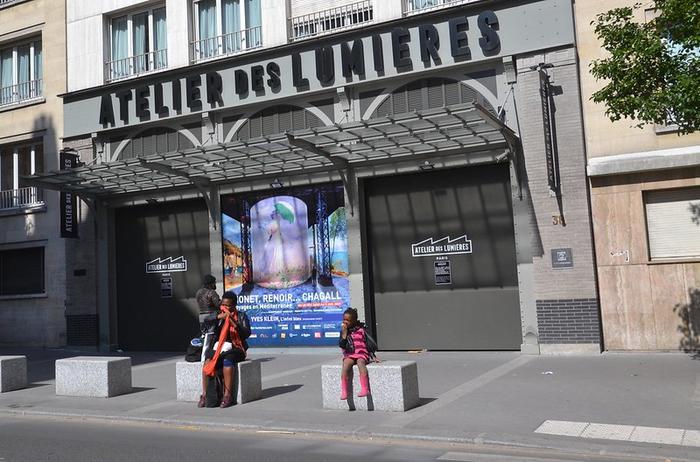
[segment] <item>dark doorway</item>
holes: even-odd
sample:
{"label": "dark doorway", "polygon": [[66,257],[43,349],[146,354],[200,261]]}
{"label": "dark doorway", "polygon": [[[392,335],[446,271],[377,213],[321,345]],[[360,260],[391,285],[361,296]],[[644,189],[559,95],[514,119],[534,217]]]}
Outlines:
{"label": "dark doorway", "polygon": [[521,344],[520,317],[509,168],[506,163],[378,178],[365,181],[366,216],[372,303],[377,337],[380,348],[392,350],[428,349],[443,350],[517,350]]}
{"label": "dark doorway", "polygon": [[201,284],[202,275],[210,272],[208,219],[204,202],[193,200],[118,209],[116,213],[118,340],[121,347],[128,350],[185,351],[190,339],[198,334],[197,307],[194,296]]}

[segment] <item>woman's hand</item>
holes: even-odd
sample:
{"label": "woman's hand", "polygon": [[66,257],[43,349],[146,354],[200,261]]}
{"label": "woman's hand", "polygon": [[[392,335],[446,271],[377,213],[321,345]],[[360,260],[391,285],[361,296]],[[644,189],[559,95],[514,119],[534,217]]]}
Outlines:
{"label": "woman's hand", "polygon": [[348,329],[348,324],[344,321],[343,320],[341,327],[341,334],[342,338],[346,338],[347,337]]}
{"label": "woman's hand", "polygon": [[220,312],[217,316],[217,319],[221,320],[227,318],[225,317],[229,316],[229,313],[224,312]]}

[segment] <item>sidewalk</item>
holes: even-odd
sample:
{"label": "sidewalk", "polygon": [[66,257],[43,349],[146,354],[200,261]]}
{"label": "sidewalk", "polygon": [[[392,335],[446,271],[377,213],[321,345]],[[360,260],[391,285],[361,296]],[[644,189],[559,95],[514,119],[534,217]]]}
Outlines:
{"label": "sidewalk", "polygon": [[[547,420],[700,430],[700,362],[682,354],[606,354],[598,356],[571,356],[549,357],[525,356],[515,352],[469,352],[382,353],[382,360],[414,360],[418,363],[421,406],[405,413],[328,411],[321,408],[320,364],[339,359],[337,354],[268,354],[251,350],[251,358],[262,360],[263,400],[225,409],[198,409],[195,403],[175,402],[175,364],[183,356],[167,353],[123,353],[132,357],[134,392],[105,400],[55,396],[53,385],[55,359],[85,354],[67,350],[22,350],[1,348],[0,355],[27,354],[30,387],[0,395],[0,413],[52,415],[147,421],[184,425],[213,425],[255,430],[270,430],[449,441],[473,443],[557,448],[570,451],[617,453],[671,459],[700,460],[700,447],[675,444],[643,443],[534,433]],[[664,434],[663,429],[651,433]]]}

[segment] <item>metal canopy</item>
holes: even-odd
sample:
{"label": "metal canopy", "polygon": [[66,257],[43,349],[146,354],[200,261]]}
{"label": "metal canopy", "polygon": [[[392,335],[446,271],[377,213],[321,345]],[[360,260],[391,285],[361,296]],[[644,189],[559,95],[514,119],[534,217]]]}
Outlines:
{"label": "metal canopy", "polygon": [[465,152],[476,150],[508,148],[514,133],[474,102],[441,108],[426,110],[369,120],[308,129],[234,142],[87,166],[25,177],[28,183],[44,188],[73,192],[87,196],[112,196],[131,193],[159,191],[190,186],[205,187],[212,184],[288,174],[308,170],[353,168],[408,157],[450,151]]}

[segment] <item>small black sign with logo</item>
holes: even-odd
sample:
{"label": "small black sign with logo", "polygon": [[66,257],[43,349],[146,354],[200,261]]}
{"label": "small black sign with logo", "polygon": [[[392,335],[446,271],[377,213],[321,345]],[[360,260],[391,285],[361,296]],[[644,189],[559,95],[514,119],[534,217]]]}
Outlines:
{"label": "small black sign with logo", "polygon": [[451,262],[448,260],[439,260],[434,262],[434,269],[435,285],[448,285],[452,283],[451,278]]}
{"label": "small black sign with logo", "polygon": [[551,250],[552,269],[558,269],[573,268],[574,264],[573,261],[572,248],[558,248],[556,249]]}

